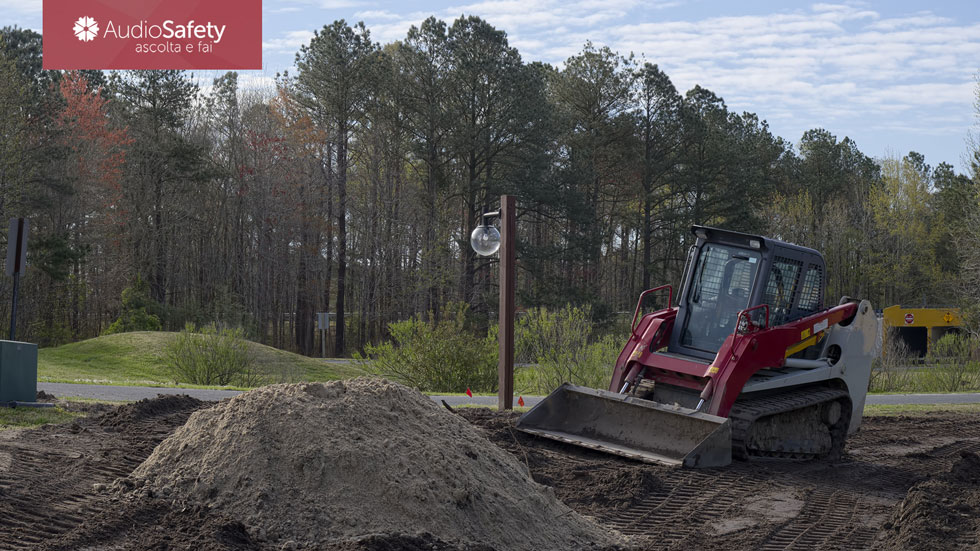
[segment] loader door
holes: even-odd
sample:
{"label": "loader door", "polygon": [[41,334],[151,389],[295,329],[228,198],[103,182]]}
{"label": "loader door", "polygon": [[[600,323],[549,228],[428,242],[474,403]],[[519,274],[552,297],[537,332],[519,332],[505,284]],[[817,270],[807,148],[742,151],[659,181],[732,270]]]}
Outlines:
{"label": "loader door", "polygon": [[738,312],[749,306],[749,302],[761,262],[761,256],[758,251],[714,243],[707,243],[702,246],[696,262],[691,282],[687,289],[687,296],[683,297],[684,320],[680,320],[680,333],[678,337],[678,346],[699,352],[703,355],[714,356],[728,334],[733,332]]}

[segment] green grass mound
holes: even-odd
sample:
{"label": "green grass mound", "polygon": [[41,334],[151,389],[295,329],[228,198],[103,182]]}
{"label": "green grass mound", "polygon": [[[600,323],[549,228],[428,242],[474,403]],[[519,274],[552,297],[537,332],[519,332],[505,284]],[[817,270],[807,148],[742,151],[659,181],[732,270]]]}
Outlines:
{"label": "green grass mound", "polygon": [[[166,363],[165,347],[178,333],[145,331],[113,334],[52,348],[39,349],[38,381],[104,384],[164,386],[174,386],[174,379]],[[355,365],[344,362],[333,362],[307,357],[249,341],[248,348],[255,365],[265,377],[266,382],[330,381],[363,375],[363,371]]]}

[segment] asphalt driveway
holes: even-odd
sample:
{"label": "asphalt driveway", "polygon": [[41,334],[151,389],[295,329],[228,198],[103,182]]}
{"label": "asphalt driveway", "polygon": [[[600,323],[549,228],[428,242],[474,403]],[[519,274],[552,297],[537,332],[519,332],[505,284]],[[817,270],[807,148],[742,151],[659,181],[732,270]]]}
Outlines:
{"label": "asphalt driveway", "polygon": [[[152,398],[160,394],[185,394],[204,401],[217,401],[237,395],[242,391],[181,388],[122,386],[38,382],[38,389],[59,397],[76,397],[108,401],[135,401],[146,398]],[[890,394],[868,395],[866,403],[870,405],[935,404],[980,403],[980,393],[956,393],[952,394]],[[497,396],[436,396],[430,397],[437,402],[444,401],[452,406],[468,404],[492,407],[497,405]],[[523,396],[526,406],[531,407],[537,404],[543,398],[539,396]]]}

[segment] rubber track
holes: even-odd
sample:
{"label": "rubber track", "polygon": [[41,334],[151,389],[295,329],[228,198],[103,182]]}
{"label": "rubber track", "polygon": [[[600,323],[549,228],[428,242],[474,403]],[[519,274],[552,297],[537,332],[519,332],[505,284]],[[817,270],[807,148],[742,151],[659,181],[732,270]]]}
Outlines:
{"label": "rubber track", "polygon": [[840,399],[847,399],[848,406],[842,409],[842,414],[847,416],[846,422],[838,423],[838,427],[831,434],[833,445],[832,450],[842,451],[851,412],[849,394],[844,390],[821,387],[808,387],[766,396],[742,399],[738,400],[729,415],[732,429],[732,457],[747,459],[754,457],[767,457],[804,460],[820,458],[828,454],[797,452],[748,450],[745,441],[752,424],[760,418],[796,410]]}

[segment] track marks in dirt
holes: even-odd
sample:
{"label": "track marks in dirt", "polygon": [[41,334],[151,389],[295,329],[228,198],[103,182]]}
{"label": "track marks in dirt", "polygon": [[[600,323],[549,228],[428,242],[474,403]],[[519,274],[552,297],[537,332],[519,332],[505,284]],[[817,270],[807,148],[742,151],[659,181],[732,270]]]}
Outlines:
{"label": "track marks in dirt", "polygon": [[[9,468],[0,475],[0,516],[6,520],[0,524],[0,539],[8,549],[33,549],[42,542],[68,530],[80,523],[94,508],[92,503],[102,499],[92,491],[92,483],[108,482],[119,476],[124,476],[136,465],[102,465],[85,461],[75,452],[50,451],[33,447],[18,447],[8,450],[11,460]],[[43,437],[35,446],[44,446]]]}
{"label": "track marks in dirt", "polygon": [[[759,548],[764,551],[780,551],[821,549],[845,546],[851,549],[869,549],[877,531],[877,526],[868,526],[868,508],[874,505],[850,493],[837,490],[818,488],[805,495],[805,505],[799,515],[773,532]],[[885,513],[890,510],[890,506],[885,505],[880,512]]]}
{"label": "track marks in dirt", "polygon": [[[862,431],[850,437],[846,454],[839,462],[742,461],[724,469],[690,470],[643,465],[561,443],[533,438],[511,429],[516,416],[476,410],[462,413],[472,422],[484,428],[489,439],[526,461],[536,481],[552,486],[558,496],[575,509],[596,519],[603,525],[633,537],[641,549],[760,549],[771,551],[826,549],[871,549],[912,486],[947,471],[965,453],[980,452],[980,424],[975,416],[948,413],[894,418],[868,418]],[[636,477],[632,472],[645,472],[654,478],[638,488],[603,486],[602,482],[613,477],[626,481]],[[622,493],[616,501],[606,497],[598,503],[594,496],[612,490]],[[947,543],[975,541],[975,534],[966,534]],[[780,508],[784,515],[772,514]]]}
{"label": "track marks in dirt", "polygon": [[[677,470],[664,477],[663,488],[640,500],[635,508],[625,513],[621,519],[614,519],[609,524],[627,535],[651,535],[652,528],[659,542],[668,547],[703,531],[711,520],[728,516],[740,496],[737,488],[750,485],[757,481],[748,480],[740,474],[720,471],[687,471]],[[656,530],[662,525],[668,530]]]}
{"label": "track marks in dirt", "polygon": [[149,453],[160,440],[185,421],[190,412],[201,406],[201,402],[182,400],[154,400],[118,408],[127,419],[112,418],[111,426],[103,426],[104,416],[77,420],[68,424],[21,431],[0,441],[0,456],[5,457],[0,474],[0,538],[4,549],[17,550],[37,549],[41,544],[78,526],[105,506],[105,497],[93,491],[93,484],[108,484],[117,478],[127,476]]}
{"label": "track marks in dirt", "polygon": [[[799,550],[804,549],[897,549],[976,548],[980,515],[980,470],[971,453],[980,455],[980,415],[928,414],[898,418],[869,418],[861,432],[850,438],[846,456],[839,462],[738,462],[725,469],[691,471],[646,465],[525,435],[513,429],[514,416],[485,410],[467,410],[461,414],[484,429],[486,436],[524,463],[538,482],[551,486],[561,500],[607,527],[632,536],[637,549]],[[0,547],[6,549],[45,549],[63,551],[112,542],[125,550],[151,548],[165,542],[171,548],[228,549],[260,549],[247,536],[238,520],[217,517],[207,511],[171,510],[169,503],[155,498],[136,503],[109,502],[107,496],[92,491],[93,484],[109,483],[130,473],[198,404],[153,404],[149,407],[128,406],[108,417],[81,419],[72,424],[0,434]],[[395,535],[381,535],[379,540],[349,542],[335,549],[456,549]],[[953,519],[937,529],[936,517]]]}

